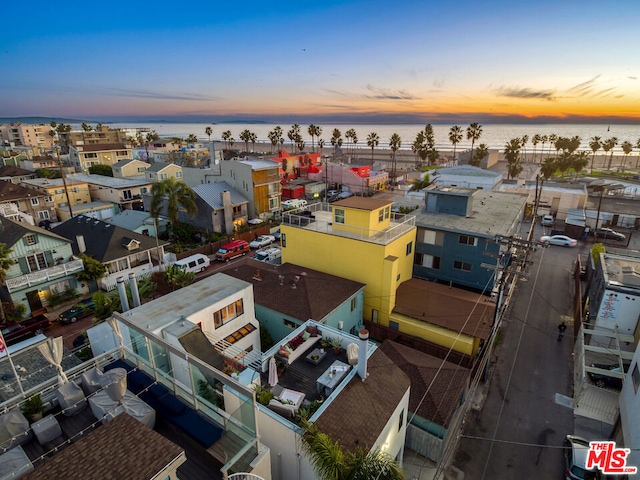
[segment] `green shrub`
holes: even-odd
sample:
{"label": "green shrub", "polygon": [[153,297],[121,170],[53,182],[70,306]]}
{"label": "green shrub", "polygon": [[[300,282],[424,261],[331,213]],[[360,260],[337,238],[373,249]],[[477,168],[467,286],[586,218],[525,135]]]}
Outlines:
{"label": "green shrub", "polygon": [[66,302],[74,300],[80,297],[80,294],[74,289],[68,287],[62,292],[53,294],[49,291],[45,296],[50,306],[54,308]]}

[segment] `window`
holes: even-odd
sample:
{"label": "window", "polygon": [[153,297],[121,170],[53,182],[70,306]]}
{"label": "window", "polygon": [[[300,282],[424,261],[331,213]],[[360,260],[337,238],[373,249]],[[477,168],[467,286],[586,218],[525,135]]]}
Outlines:
{"label": "window", "polygon": [[434,256],[428,254],[424,254],[416,253],[415,259],[414,263],[421,266],[428,267],[426,268],[440,269],[440,261],[441,261],[440,257]]}
{"label": "window", "polygon": [[28,235],[24,237],[24,242],[27,246],[31,246],[37,244],[38,242],[36,235]]}
{"label": "window", "polygon": [[236,214],[241,214],[242,212],[242,206],[240,205],[236,205],[238,206],[233,206],[233,213]]}
{"label": "window", "polygon": [[390,211],[391,207],[389,206],[385,208],[385,219],[389,219],[390,217]]}
{"label": "window", "polygon": [[466,235],[461,235],[463,234],[459,235],[459,244],[462,244],[476,246],[477,244],[477,238],[472,236]]}
{"label": "window", "polygon": [[123,193],[123,199],[126,200],[131,200],[132,198],[132,194],[131,190],[124,190]]}
{"label": "window", "polygon": [[49,289],[52,294],[60,294],[64,292],[66,290],[71,288],[70,281],[68,280],[63,280],[63,281],[50,285]]}
{"label": "window", "polygon": [[403,409],[400,414],[399,419],[399,427],[398,431],[401,431],[404,423],[404,409]]}
{"label": "window", "polygon": [[40,205],[39,204],[39,199],[37,198],[31,198],[31,205],[34,206]]}
{"label": "window", "polygon": [[[226,337],[224,340],[229,343],[232,344],[238,341],[257,329],[252,323],[248,323],[242,327]],[[225,348],[222,344],[220,348]]]}
{"label": "window", "polygon": [[126,258],[124,259],[118,260],[110,263],[107,265],[107,269],[110,274],[113,274],[118,272],[127,270],[130,267]]}
{"label": "window", "polygon": [[278,197],[271,197],[273,198],[269,198],[269,209],[272,210],[276,210],[279,208],[279,204]]}
{"label": "window", "polygon": [[355,311],[357,306],[357,299],[358,298],[354,297],[351,299],[350,306],[351,311]]}
{"label": "window", "polygon": [[298,325],[294,322],[287,319],[283,319],[283,324],[287,327],[292,329],[296,329],[299,325]]}
{"label": "window", "polygon": [[137,172],[140,173],[144,173],[146,169],[145,167],[137,167]]}
{"label": "window", "polygon": [[79,187],[74,187],[73,190],[74,193],[79,193],[80,190]]}
{"label": "window", "polygon": [[38,211],[38,218],[42,220],[47,219],[51,218],[50,217],[49,211],[45,210],[40,210],[42,211]]}
{"label": "window", "polygon": [[418,237],[422,243],[434,245],[436,244],[436,231],[419,229],[419,232]]}
{"label": "window", "polygon": [[85,156],[83,157],[88,158],[97,158],[97,153],[87,153],[83,155]]}
{"label": "window", "polygon": [[378,221],[381,222],[384,220],[384,210],[386,209],[380,209],[379,212]]}
{"label": "window", "polygon": [[114,169],[113,169],[115,173],[121,173],[121,169],[118,167],[114,167]]}
{"label": "window", "polygon": [[26,257],[29,268],[31,272],[47,268],[47,264],[44,253],[38,253],[40,254],[30,255]]}
{"label": "window", "polygon": [[636,363],[632,372],[632,377],[635,393],[637,393],[640,386],[640,372],[638,368],[638,364]]}
{"label": "window", "polygon": [[56,189],[55,192],[55,194],[60,194],[64,193],[64,189]]}
{"label": "window", "polygon": [[236,318],[244,313],[243,300],[239,299],[223,308],[217,311],[213,314],[215,328],[219,328],[226,323]]}
{"label": "window", "polygon": [[472,267],[470,263],[458,261],[454,261],[453,267],[456,269],[466,271],[471,271]]}
{"label": "window", "polygon": [[46,196],[48,197],[45,197],[45,202],[48,203],[52,202],[53,200],[54,199],[50,196]]}
{"label": "window", "polygon": [[399,326],[398,322],[393,321],[389,321],[389,328],[392,330],[399,331]]}
{"label": "window", "polygon": [[124,151],[117,151],[116,154],[118,156],[127,156],[127,154],[128,154],[126,150]]}
{"label": "window", "polygon": [[155,174],[154,173],[148,172],[149,176],[151,179],[155,178]]}
{"label": "window", "polygon": [[286,234],[282,233],[281,233],[281,246],[284,248],[286,248]]}
{"label": "window", "polygon": [[141,187],[140,190],[140,194],[146,194],[148,191],[149,190],[145,187]]}
{"label": "window", "polygon": [[182,174],[183,175],[181,171],[177,171],[175,174],[175,177],[178,178],[182,178]]}
{"label": "window", "polygon": [[344,224],[345,222],[345,210],[336,208],[335,210],[334,208],[334,219],[335,223]]}
{"label": "window", "polygon": [[162,180],[164,180],[168,178],[167,174],[165,173],[160,173],[159,175],[159,179]]}
{"label": "window", "polygon": [[412,252],[412,242],[409,242],[406,246],[406,254],[407,256],[411,254]]}

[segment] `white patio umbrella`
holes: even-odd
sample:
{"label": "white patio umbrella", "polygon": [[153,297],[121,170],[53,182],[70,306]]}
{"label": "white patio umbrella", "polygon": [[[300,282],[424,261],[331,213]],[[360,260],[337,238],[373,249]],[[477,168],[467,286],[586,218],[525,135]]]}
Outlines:
{"label": "white patio umbrella", "polygon": [[58,372],[58,381],[61,385],[67,383],[68,379],[61,365],[61,363],[63,356],[63,337],[58,337],[54,338],[48,337],[45,342],[37,346],[38,349],[45,359],[51,364],[57,368]]}
{"label": "white patio umbrella", "polygon": [[278,377],[277,368],[276,364],[275,357],[271,357],[269,365],[269,385],[272,387],[278,384]]}
{"label": "white patio umbrella", "polygon": [[109,325],[113,330],[118,339],[119,344],[119,348],[122,349],[124,348],[123,337],[118,322],[113,316],[106,320]]}

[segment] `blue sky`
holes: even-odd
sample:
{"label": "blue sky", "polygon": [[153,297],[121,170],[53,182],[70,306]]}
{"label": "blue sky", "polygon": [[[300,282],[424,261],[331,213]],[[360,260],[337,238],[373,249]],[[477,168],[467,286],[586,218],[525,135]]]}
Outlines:
{"label": "blue sky", "polygon": [[640,119],[640,63],[638,26],[640,1],[459,1],[253,2],[196,2],[164,4],[160,2],[30,2],[28,11],[15,1],[3,7],[4,21],[0,52],[5,69],[0,80],[0,116],[50,116],[102,120],[137,118],[229,118],[334,120],[360,118],[364,121],[395,121],[501,119],[512,121],[521,117],[557,118]]}

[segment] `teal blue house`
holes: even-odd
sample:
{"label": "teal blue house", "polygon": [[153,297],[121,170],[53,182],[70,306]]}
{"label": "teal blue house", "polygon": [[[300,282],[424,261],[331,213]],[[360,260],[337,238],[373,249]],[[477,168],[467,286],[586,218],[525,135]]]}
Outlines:
{"label": "teal blue house", "polygon": [[275,342],[280,341],[305,322],[310,319],[356,335],[363,325],[362,319],[364,284],[345,279],[288,263],[276,266],[248,259],[243,265],[231,267],[223,271],[228,275],[241,279],[253,285],[255,316],[259,320],[261,328],[267,330]]}
{"label": "teal blue house", "polygon": [[27,308],[27,316],[42,309],[47,303],[47,297],[51,294],[61,293],[68,289],[78,290],[80,286],[75,276],[76,273],[83,270],[83,261],[73,256],[71,241],[44,229],[22,222],[16,222],[0,215],[0,242],[13,251],[8,256],[14,263],[6,272],[4,284],[0,288],[0,296],[4,302],[10,301],[17,304],[24,304]]}
{"label": "teal blue house", "polygon": [[495,275],[502,263],[508,261],[508,245],[505,239],[514,238],[520,235],[527,198],[526,194],[500,192],[491,190],[461,188],[455,187],[431,187],[425,190],[425,207],[413,213],[416,217],[417,235],[413,271],[413,276],[490,294],[494,288],[499,275]]}

